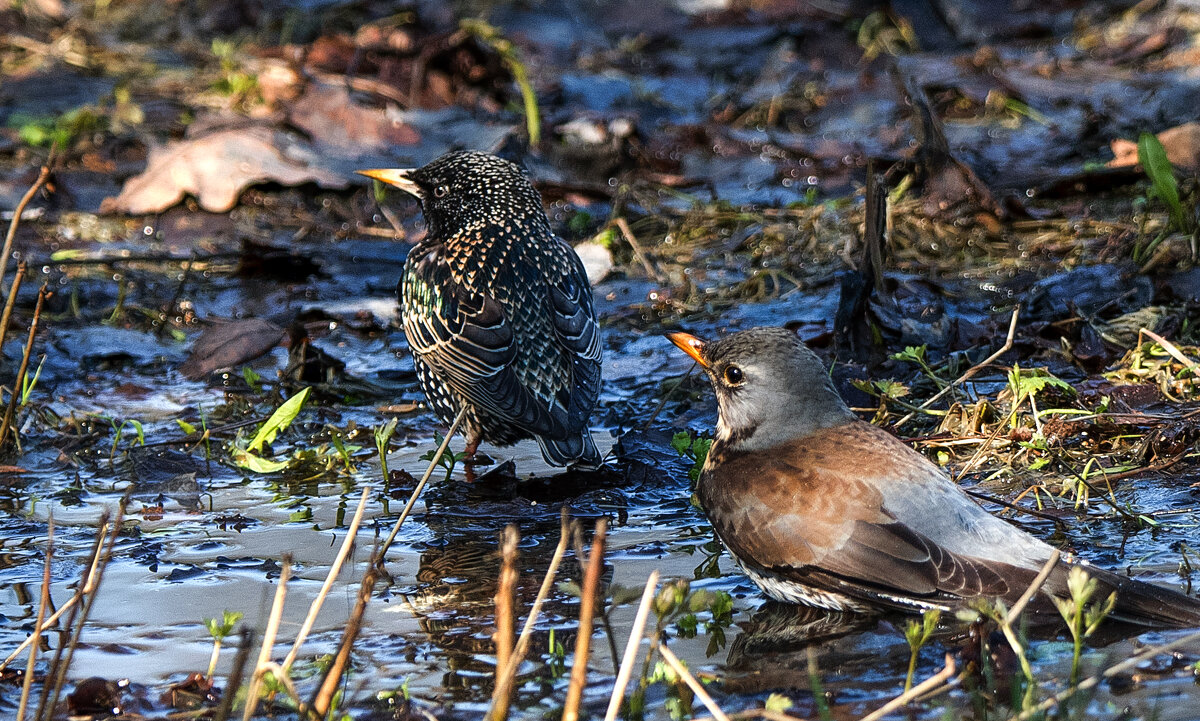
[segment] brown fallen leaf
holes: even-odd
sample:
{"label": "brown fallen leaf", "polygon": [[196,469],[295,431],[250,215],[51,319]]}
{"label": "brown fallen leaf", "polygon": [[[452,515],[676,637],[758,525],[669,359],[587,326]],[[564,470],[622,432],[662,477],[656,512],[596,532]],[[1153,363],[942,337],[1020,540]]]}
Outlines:
{"label": "brown fallen leaf", "polygon": [[307,133],[322,152],[345,157],[359,157],[364,154],[388,149],[397,145],[414,145],[420,142],[420,133],[386,110],[367,107],[355,102],[345,87],[313,82],[289,111],[289,122]]}
{"label": "brown fallen leaf", "polygon": [[[1200,171],[1200,122],[1194,121],[1165,130],[1156,135],[1166,151],[1168,160],[1178,169],[1186,171]],[[1125,139],[1111,140],[1110,146],[1115,157],[1108,163],[1108,167],[1123,167],[1138,165],[1137,148],[1137,141]]]}
{"label": "brown fallen leaf", "polygon": [[304,160],[317,157],[304,143],[281,132],[262,126],[249,126],[215,131],[200,137],[187,139],[151,150],[146,170],[139,175],[129,179],[119,195],[105,199],[101,204],[101,212],[137,215],[160,212],[179,202],[187,192],[193,195],[204,210],[216,213],[230,211],[246,188],[256,183],[273,182],[289,186],[312,182],[326,188],[341,189],[349,185],[346,177]]}
{"label": "brown fallen leaf", "polygon": [[256,317],[239,320],[217,322],[203,332],[193,345],[189,356],[179,368],[180,372],[188,378],[198,379],[224,368],[234,367],[253,360],[267,353],[277,346],[283,338],[283,329],[267,320]]}

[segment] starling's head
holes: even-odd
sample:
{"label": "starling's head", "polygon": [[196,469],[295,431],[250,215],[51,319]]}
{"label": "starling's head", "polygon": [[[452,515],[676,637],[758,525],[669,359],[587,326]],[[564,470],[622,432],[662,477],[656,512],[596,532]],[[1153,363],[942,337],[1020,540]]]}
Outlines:
{"label": "starling's head", "polygon": [[548,222],[539,195],[521,169],[511,162],[490,154],[471,151],[459,151],[446,154],[419,168],[405,169],[364,170],[359,173],[405,190],[420,199],[431,238],[445,238],[462,231],[493,225],[526,229],[535,227],[548,229]]}
{"label": "starling's head", "polygon": [[822,362],[794,333],[782,328],[760,327],[732,334],[718,341],[706,342],[686,333],[671,333],[667,337],[699,363],[709,377],[718,399],[718,438],[747,450],[767,448],[825,427],[841,424],[855,418],[834,387]]}

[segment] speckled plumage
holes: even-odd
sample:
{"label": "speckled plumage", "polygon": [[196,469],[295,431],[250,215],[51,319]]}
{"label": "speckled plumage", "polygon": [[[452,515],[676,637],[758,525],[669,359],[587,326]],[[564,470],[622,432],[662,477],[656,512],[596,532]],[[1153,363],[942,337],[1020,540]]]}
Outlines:
{"label": "speckled plumage", "polygon": [[405,174],[405,188],[420,198],[429,234],[410,251],[398,291],[405,330],[423,391],[435,412],[448,424],[466,404],[465,428],[470,451],[481,440],[504,446],[529,437],[537,439],[545,458],[550,464],[597,466],[602,461],[589,432],[588,421],[599,394],[601,347],[590,287],[582,263],[569,244],[554,235],[536,190],[516,165],[486,153],[456,151]]}

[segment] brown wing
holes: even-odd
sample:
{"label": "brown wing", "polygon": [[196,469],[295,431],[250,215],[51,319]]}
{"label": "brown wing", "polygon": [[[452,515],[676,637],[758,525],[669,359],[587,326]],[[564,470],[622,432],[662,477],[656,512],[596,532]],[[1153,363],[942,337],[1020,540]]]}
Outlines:
{"label": "brown wing", "polygon": [[932,601],[983,595],[1015,597],[1027,586],[1035,572],[1007,563],[951,552],[888,511],[886,497],[911,486],[909,492],[920,493],[930,480],[925,460],[896,441],[908,454],[889,447],[886,460],[878,455],[881,440],[872,427],[851,423],[840,433],[796,441],[762,453],[722,454],[717,447],[713,464],[700,479],[698,493],[720,539],[747,565],[805,584],[871,600],[922,599]]}

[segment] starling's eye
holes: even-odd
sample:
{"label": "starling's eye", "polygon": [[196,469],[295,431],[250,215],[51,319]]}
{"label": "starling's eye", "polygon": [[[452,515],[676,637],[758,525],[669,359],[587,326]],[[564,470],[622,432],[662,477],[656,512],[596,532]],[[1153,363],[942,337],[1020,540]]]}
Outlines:
{"label": "starling's eye", "polygon": [[434,196],[437,198],[441,198],[445,196],[449,191],[449,187],[446,185],[437,186],[434,190]]}
{"label": "starling's eye", "polygon": [[726,382],[731,385],[738,385],[742,383],[744,379],[743,371],[737,365],[731,365],[726,367],[723,374]]}

